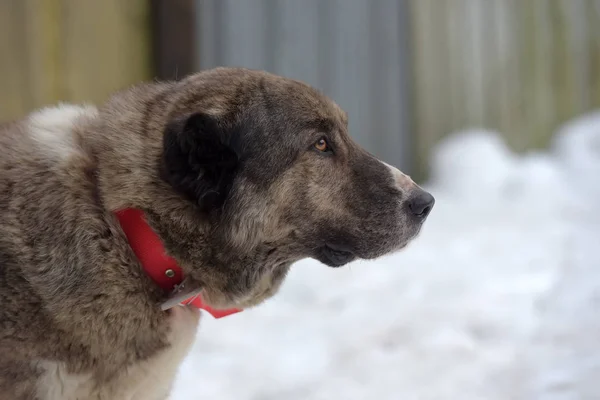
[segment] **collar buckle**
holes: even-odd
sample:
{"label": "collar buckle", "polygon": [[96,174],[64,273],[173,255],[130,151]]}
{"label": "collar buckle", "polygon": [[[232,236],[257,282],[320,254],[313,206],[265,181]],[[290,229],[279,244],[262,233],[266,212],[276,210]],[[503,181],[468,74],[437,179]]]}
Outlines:
{"label": "collar buckle", "polygon": [[182,302],[187,300],[192,301],[201,294],[202,288],[196,288],[190,287],[187,284],[189,280],[186,278],[179,284],[174,285],[174,289],[169,295],[169,296],[161,305],[161,310],[165,311],[177,305],[181,305]]}

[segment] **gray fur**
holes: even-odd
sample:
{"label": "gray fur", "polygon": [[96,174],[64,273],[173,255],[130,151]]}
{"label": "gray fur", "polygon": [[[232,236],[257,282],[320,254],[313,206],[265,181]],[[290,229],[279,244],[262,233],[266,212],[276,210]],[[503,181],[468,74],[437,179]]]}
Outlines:
{"label": "gray fur", "polygon": [[[118,93],[98,109],[66,107],[38,112],[24,119],[0,127],[0,301],[0,399],[55,399],[48,388],[68,382],[79,382],[64,398],[98,399],[134,398],[138,386],[148,387],[140,371],[165,368],[161,356],[175,351],[177,340],[189,342],[191,337],[177,338],[177,328],[195,326],[196,316],[180,317],[181,311],[161,312],[159,306],[165,295],[143,272],[113,214],[121,208],[136,207],[145,211],[151,224],[191,281],[204,289],[204,300],[216,307],[253,307],[276,293],[292,263],[305,257],[321,258],[324,243],[343,247],[353,258],[374,258],[403,248],[418,232],[423,221],[408,214],[405,202],[420,189],[410,179],[384,165],[353,142],[347,132],[347,116],[335,103],[305,84],[263,72],[220,67],[191,76],[179,82],[144,83]],[[218,141],[234,150],[240,161],[223,204],[201,211],[196,202],[174,189],[164,175],[164,135],[169,123],[198,112],[214,118],[219,128]],[[322,155],[311,146],[325,133],[335,148],[334,155]],[[155,393],[163,399],[171,382]],[[66,379],[48,381],[51,372]],[[180,348],[175,364],[181,361]]]}

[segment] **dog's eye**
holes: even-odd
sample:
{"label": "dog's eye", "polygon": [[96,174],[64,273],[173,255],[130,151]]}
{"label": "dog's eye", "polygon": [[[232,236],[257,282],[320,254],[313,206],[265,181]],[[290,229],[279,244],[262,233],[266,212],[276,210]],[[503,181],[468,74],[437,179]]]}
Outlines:
{"label": "dog's eye", "polygon": [[331,151],[330,147],[326,139],[324,138],[320,138],[314,145],[314,147],[318,150],[322,152],[327,152]]}

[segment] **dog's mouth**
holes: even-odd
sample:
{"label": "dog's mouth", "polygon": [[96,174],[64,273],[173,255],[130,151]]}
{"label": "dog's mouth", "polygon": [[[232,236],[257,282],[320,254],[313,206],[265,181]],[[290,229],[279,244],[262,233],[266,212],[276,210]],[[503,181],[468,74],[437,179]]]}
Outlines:
{"label": "dog's mouth", "polygon": [[316,256],[317,260],[331,267],[340,267],[350,262],[355,260],[357,258],[352,251],[347,248],[342,246],[329,244],[325,244],[318,249]]}

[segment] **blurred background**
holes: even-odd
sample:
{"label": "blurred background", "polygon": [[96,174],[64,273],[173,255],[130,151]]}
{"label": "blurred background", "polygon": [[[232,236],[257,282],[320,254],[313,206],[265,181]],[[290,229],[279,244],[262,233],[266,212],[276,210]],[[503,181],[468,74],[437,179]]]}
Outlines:
{"label": "blurred background", "polygon": [[0,72],[1,102],[0,121],[21,116],[33,108],[59,101],[103,101],[111,92],[141,80],[156,78],[175,79],[195,71],[221,65],[229,65],[263,69],[308,82],[335,99],[349,112],[352,135],[362,144],[388,161],[423,175],[431,147],[451,131],[473,126],[500,130],[512,148],[519,150],[547,147],[552,131],[568,119],[600,106],[600,2],[593,0],[425,0],[421,1],[399,0],[168,0],[0,0],[2,62]]}
{"label": "blurred background", "polygon": [[216,322],[206,317],[194,351],[183,369],[173,399],[600,399],[600,320],[596,306],[600,289],[600,223],[594,205],[600,204],[600,27],[600,0],[0,0],[0,121],[20,117],[34,108],[62,101],[102,103],[111,92],[148,79],[178,79],[198,70],[224,65],[263,69],[311,83],[338,102],[349,114],[351,135],[368,150],[412,175],[436,195],[437,204],[421,237],[405,252],[372,262],[360,262],[336,273],[308,259],[295,268],[281,294],[263,306]]}

